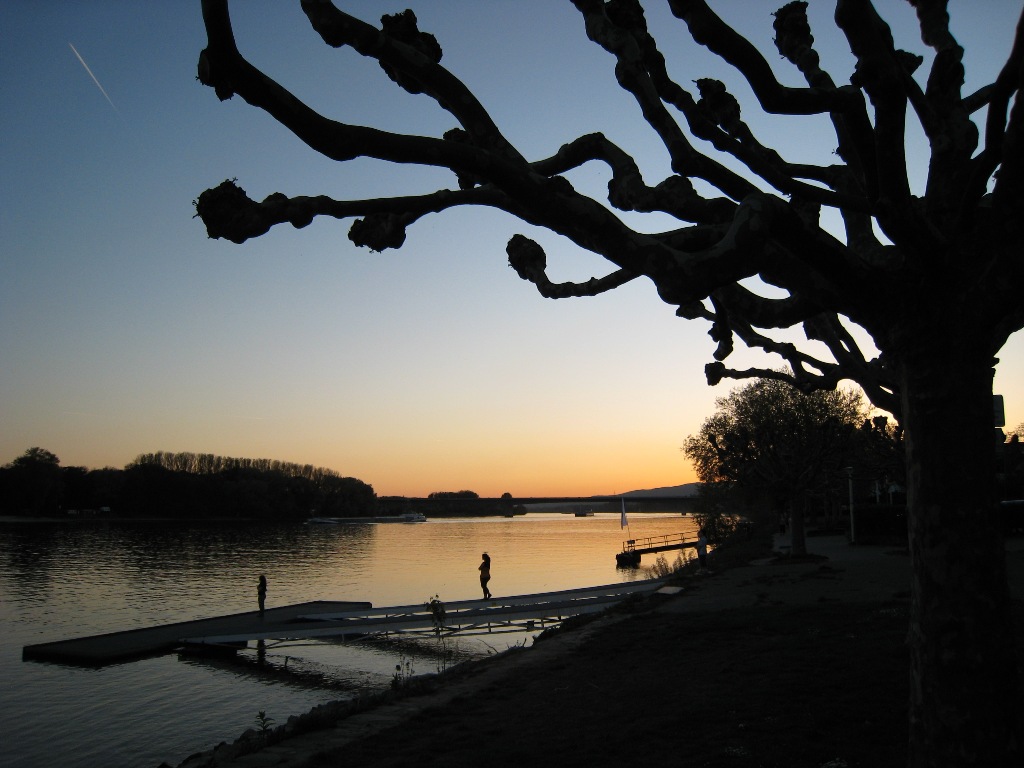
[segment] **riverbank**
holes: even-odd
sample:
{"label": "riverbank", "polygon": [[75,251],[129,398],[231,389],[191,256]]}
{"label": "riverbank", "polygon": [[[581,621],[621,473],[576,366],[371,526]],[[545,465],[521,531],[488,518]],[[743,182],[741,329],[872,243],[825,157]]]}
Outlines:
{"label": "riverbank", "polygon": [[[763,766],[838,768],[902,766],[906,765],[907,608],[910,563],[905,551],[883,546],[850,546],[841,535],[809,538],[810,558],[798,560],[773,555],[784,551],[782,540],[722,549],[714,572],[687,576],[678,595],[662,595],[534,644],[455,671],[441,683],[425,683],[422,690],[338,720],[332,726],[301,735],[243,756],[229,746],[188,759],[180,767],[313,768],[338,764],[388,766],[514,765],[541,760],[564,765],[594,766],[639,761],[712,767]],[[1019,652],[1024,650],[1024,540],[1014,539],[1007,549]]]}

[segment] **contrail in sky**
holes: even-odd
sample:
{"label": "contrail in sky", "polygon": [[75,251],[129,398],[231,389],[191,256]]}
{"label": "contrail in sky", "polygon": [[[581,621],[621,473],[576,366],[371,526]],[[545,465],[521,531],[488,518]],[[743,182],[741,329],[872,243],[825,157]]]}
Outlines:
{"label": "contrail in sky", "polygon": [[77,50],[69,41],[69,46],[77,58],[113,109],[117,112],[117,109],[110,97]]}

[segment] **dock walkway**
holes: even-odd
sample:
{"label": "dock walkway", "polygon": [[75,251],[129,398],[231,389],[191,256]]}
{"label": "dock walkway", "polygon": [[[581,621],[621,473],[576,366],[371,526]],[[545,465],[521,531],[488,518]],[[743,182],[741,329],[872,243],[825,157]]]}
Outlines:
{"label": "dock walkway", "polygon": [[325,611],[345,611],[372,607],[370,602],[332,601],[312,601],[265,610],[262,620],[258,611],[254,611],[155,626],[27,646],[23,648],[22,660],[55,662],[87,666],[98,666],[150,657],[170,652],[180,647],[184,637],[231,632],[253,633],[272,629],[277,632],[292,628],[301,615]]}
{"label": "dock walkway", "polygon": [[286,642],[396,634],[474,634],[531,631],[557,624],[569,617],[603,610],[635,594],[655,591],[664,585],[662,580],[653,579],[546,593],[445,603],[443,623],[438,627],[434,614],[423,604],[376,608],[367,602],[315,601],[266,610],[262,619],[256,611],[27,646],[23,650],[23,660],[57,662],[77,665],[100,666],[182,650],[232,652],[246,648],[249,641]]}
{"label": "dock walkway", "polygon": [[654,579],[552,592],[445,603],[443,622],[439,625],[425,603],[376,609],[314,612],[298,617],[304,624],[274,630],[270,629],[228,634],[185,638],[185,643],[192,648],[207,646],[231,646],[251,640],[277,640],[288,642],[307,639],[361,637],[376,635],[463,635],[534,631],[558,624],[568,617],[601,611],[635,594],[654,591],[664,585],[663,580]]}

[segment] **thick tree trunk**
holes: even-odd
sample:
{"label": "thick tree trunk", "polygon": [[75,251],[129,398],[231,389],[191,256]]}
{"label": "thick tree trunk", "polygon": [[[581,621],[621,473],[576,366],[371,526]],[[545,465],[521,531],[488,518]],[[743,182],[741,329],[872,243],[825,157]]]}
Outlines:
{"label": "thick tree trunk", "polygon": [[801,557],[807,555],[804,511],[802,505],[790,500],[788,504],[790,519],[791,543],[791,548],[790,552],[792,556]]}
{"label": "thick tree trunk", "polygon": [[909,638],[911,661],[910,723],[910,760],[912,768],[1024,765],[1021,742],[1024,728],[1014,654],[1005,563],[1005,546],[998,522],[995,488],[995,431],[992,416],[992,362],[965,345],[951,344],[949,335],[934,333],[902,360],[903,414],[907,450],[909,530],[913,577]]}

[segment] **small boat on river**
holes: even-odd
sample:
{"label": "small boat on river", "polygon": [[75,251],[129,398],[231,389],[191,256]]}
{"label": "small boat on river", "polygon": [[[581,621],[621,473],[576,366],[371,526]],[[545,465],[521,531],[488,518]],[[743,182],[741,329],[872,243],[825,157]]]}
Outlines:
{"label": "small boat on river", "polygon": [[427,518],[423,514],[414,512],[397,515],[364,517],[312,517],[306,520],[306,524],[319,525],[360,524],[393,523],[413,523],[426,522]]}

